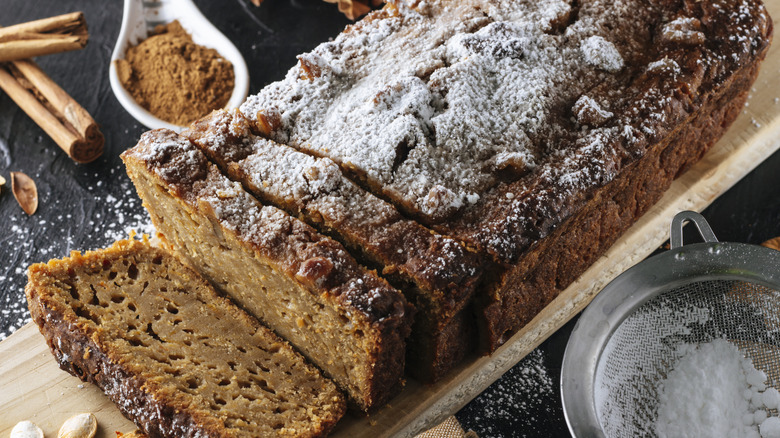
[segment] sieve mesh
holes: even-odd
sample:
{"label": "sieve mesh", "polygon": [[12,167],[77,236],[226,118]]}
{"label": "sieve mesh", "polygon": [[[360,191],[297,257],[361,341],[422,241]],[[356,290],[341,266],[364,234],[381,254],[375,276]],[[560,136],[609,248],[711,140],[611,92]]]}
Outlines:
{"label": "sieve mesh", "polygon": [[747,356],[751,358],[755,367],[768,375],[768,385],[780,388],[780,291],[755,283],[737,280],[711,280],[692,282],[663,292],[641,306],[624,320],[610,338],[600,358],[596,369],[594,398],[598,419],[607,437],[636,437],[653,435],[652,426],[656,418],[658,393],[656,388],[675,364],[677,347],[683,343],[698,344],[721,338],[731,341]]}

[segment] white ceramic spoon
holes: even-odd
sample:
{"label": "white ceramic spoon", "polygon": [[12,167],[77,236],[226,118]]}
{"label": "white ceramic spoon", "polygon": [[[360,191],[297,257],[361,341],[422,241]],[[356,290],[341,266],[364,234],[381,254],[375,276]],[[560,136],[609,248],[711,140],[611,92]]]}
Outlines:
{"label": "white ceramic spoon", "polygon": [[148,36],[149,31],[158,25],[178,20],[186,31],[191,34],[193,41],[197,44],[217,50],[223,57],[232,63],[235,77],[235,86],[226,107],[231,108],[238,107],[247,97],[249,86],[249,76],[246,64],[241,54],[233,44],[206,19],[191,0],[125,0],[122,26],[112,55],[109,73],[110,83],[114,93],[121,104],[134,118],[151,129],[168,128],[179,132],[184,128],[171,124],[156,117],[139,105],[122,85],[119,80],[115,63],[116,59],[124,59],[127,48],[131,45],[136,45]]}

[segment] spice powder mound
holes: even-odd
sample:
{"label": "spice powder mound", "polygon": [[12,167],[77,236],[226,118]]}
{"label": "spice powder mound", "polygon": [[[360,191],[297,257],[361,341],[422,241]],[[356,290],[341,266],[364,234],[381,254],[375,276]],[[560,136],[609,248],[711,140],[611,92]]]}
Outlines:
{"label": "spice powder mound", "polygon": [[127,51],[125,59],[117,61],[116,67],[120,81],[124,87],[140,105],[162,120],[177,125],[184,126],[216,109],[223,108],[227,103],[234,87],[235,80],[232,64],[223,58],[216,50],[204,47],[194,43],[191,37],[177,20],[168,24],[157,27],[152,35],[136,46],[131,46]]}

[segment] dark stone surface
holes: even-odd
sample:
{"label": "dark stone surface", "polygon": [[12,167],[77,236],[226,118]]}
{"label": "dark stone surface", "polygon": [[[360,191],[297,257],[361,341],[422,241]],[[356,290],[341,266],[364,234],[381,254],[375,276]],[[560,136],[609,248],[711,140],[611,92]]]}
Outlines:
{"label": "dark stone surface", "polygon": [[[76,165],[4,94],[0,92],[0,174],[9,180],[9,171],[22,171],[34,178],[38,185],[40,204],[38,212],[30,218],[24,214],[6,186],[0,200],[0,340],[30,320],[23,297],[26,267],[31,264],[66,255],[70,250],[102,247],[122,236],[132,227],[144,229],[148,219],[121,165],[119,154],[132,145],[146,129],[125,112],[113,95],[108,82],[108,64],[122,16],[122,2],[97,0],[4,0],[0,26],[77,10],[85,11],[91,37],[85,50],[40,58],[38,62],[45,71],[93,115],[106,137],[105,153],[99,160],[86,165]],[[200,8],[240,49],[247,61],[251,76],[250,92],[255,92],[268,83],[282,78],[287,69],[295,63],[295,56],[336,35],[348,22],[334,7],[319,0],[267,0],[259,10],[244,0],[197,1]],[[475,429],[482,437],[555,437],[568,435],[560,404],[559,387],[561,357],[574,323],[570,323],[456,415],[467,428]],[[721,240],[757,243],[780,234],[780,154],[776,154],[706,210],[704,214]]]}

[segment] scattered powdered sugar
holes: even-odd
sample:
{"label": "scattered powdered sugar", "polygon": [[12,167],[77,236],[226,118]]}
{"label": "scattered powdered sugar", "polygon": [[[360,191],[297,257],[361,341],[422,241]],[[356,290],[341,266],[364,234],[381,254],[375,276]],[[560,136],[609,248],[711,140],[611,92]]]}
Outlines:
{"label": "scattered powdered sugar", "polygon": [[472,429],[481,437],[502,438],[530,436],[539,436],[543,432],[549,433],[552,427],[559,426],[556,419],[562,417],[557,384],[545,364],[545,356],[542,350],[537,349],[533,351],[458,413],[457,417],[466,430]]}
{"label": "scattered powdered sugar", "polygon": [[156,230],[148,214],[144,209],[127,214],[121,209],[126,202],[130,208],[138,207],[140,203],[134,190],[129,190],[126,198],[120,200],[109,194],[105,196],[105,201],[108,205],[112,205],[118,213],[116,217],[116,222],[109,223],[102,225],[106,228],[105,235],[107,242],[111,242],[128,238],[129,235],[134,232],[138,235],[147,235],[151,238],[155,238]]}
{"label": "scattered powdered sugar", "polygon": [[[284,81],[273,83],[240,107],[249,119],[266,118],[259,124],[271,127],[270,138],[318,156],[324,156],[366,179],[368,184],[409,209],[432,219],[441,219],[478,201],[484,191],[497,184],[497,172],[520,175],[537,167],[545,149],[554,148],[568,121],[557,121],[550,110],[561,101],[573,102],[586,90],[605,80],[603,71],[614,73],[622,68],[623,60],[614,44],[594,33],[605,32],[613,10],[623,10],[628,0],[602,14],[591,13],[561,36],[552,29],[566,22],[572,10],[570,3],[559,0],[546,0],[535,2],[504,2],[499,9],[493,2],[451,5],[445,2],[430,2],[421,14],[400,4],[398,15],[370,21],[300,57],[300,64],[288,72]],[[608,114],[607,108],[597,114]],[[422,43],[409,44],[410,39]]]}
{"label": "scattered powdered sugar", "polygon": [[659,382],[657,389],[659,401],[657,418],[654,427],[659,437],[759,437],[759,431],[763,437],[780,437],[780,418],[769,416],[765,409],[776,409],[780,395],[775,388],[766,388],[766,375],[754,367],[750,359],[744,357],[738,348],[727,340],[717,339],[711,342],[695,345],[682,343],[677,350],[678,360],[664,380]]}
{"label": "scattered powdered sugar", "polygon": [[588,96],[582,95],[576,102],[573,108],[573,112],[579,124],[593,126],[600,126],[608,120],[613,117],[613,113],[604,109],[601,105],[592,98]]}
{"label": "scattered powdered sugar", "polygon": [[659,72],[668,71],[672,73],[676,74],[680,73],[680,68],[677,62],[667,57],[662,58],[662,59],[649,63],[647,67],[647,72]]}

